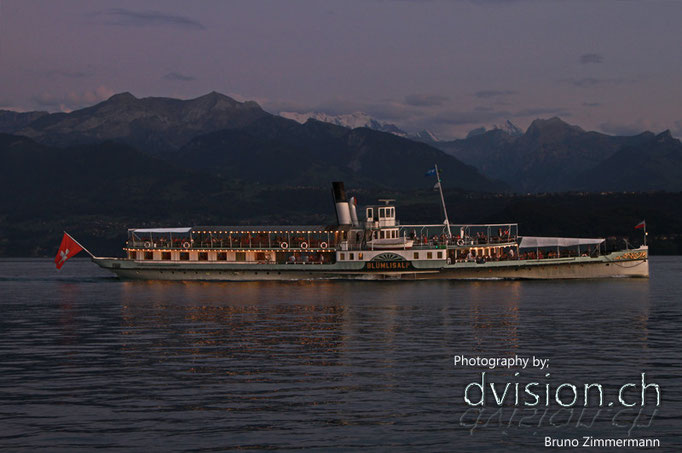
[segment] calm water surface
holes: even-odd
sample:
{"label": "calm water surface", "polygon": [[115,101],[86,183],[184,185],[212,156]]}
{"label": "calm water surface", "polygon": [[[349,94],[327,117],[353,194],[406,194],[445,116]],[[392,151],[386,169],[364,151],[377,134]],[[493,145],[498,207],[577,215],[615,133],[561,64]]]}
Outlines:
{"label": "calm water surface", "polygon": [[[682,451],[682,369],[680,344],[682,321],[682,257],[656,257],[651,260],[652,278],[541,282],[383,282],[197,283],[121,282],[86,260],[72,260],[58,273],[50,260],[0,260],[0,447],[10,451],[217,451],[229,449],[395,450],[444,451],[543,451],[544,437],[573,438],[582,436],[661,439],[661,451]],[[486,405],[484,409],[472,409],[462,400],[466,384],[480,380],[483,368],[453,366],[454,355],[490,357],[535,356],[550,359],[550,379],[537,370],[486,370],[498,382],[546,382],[603,383],[606,395],[627,382],[639,382],[642,372],[662,389],[660,408],[649,401],[644,409],[616,407],[562,409],[555,404],[532,411],[523,407]]]}

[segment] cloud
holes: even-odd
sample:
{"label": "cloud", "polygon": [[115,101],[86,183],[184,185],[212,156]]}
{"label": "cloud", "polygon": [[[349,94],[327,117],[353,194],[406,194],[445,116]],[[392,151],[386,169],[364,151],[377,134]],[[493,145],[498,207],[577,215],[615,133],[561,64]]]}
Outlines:
{"label": "cloud", "polygon": [[558,107],[541,107],[537,108],[531,108],[523,109],[518,111],[513,114],[514,117],[520,117],[533,116],[544,115],[567,116],[571,116],[570,112],[564,108]]}
{"label": "cloud", "polygon": [[588,54],[584,54],[579,57],[579,62],[582,64],[598,64],[603,63],[604,59],[603,55],[595,53],[586,53]]}
{"label": "cloud", "polygon": [[15,107],[13,102],[12,102],[8,99],[0,99],[0,110],[18,111],[22,111],[22,110]]}
{"label": "cloud", "polygon": [[174,15],[152,10],[136,11],[120,8],[115,8],[94,13],[94,16],[101,16],[105,18],[104,23],[110,25],[133,27],[160,26],[168,26],[196,30],[204,30],[206,26],[195,20],[185,16]]}
{"label": "cloud", "polygon": [[497,120],[511,117],[512,113],[508,111],[495,111],[474,109],[469,111],[447,111],[432,115],[425,119],[425,124],[442,125],[456,126],[486,123]]}
{"label": "cloud", "polygon": [[675,120],[674,127],[671,132],[674,137],[678,138],[682,137],[682,121],[676,121]]}
{"label": "cloud", "polygon": [[92,73],[83,71],[71,71],[57,70],[53,70],[46,73],[50,77],[60,77],[74,79],[78,79],[90,77],[93,75]]}
{"label": "cloud", "polygon": [[187,82],[188,81],[192,81],[196,79],[194,76],[186,75],[176,72],[171,72],[161,77],[166,80],[177,81]]}
{"label": "cloud", "polygon": [[64,112],[69,112],[72,110],[95,104],[107,99],[113,95],[115,91],[103,86],[97,88],[80,92],[73,91],[63,94],[42,93],[33,97],[32,100],[37,106],[44,108],[58,109]]}
{"label": "cloud", "polygon": [[440,95],[428,94],[413,94],[405,97],[405,104],[413,106],[423,107],[440,106],[449,101],[449,97]]}
{"label": "cloud", "polygon": [[447,111],[438,113],[426,118],[425,122],[434,124],[455,126],[472,124],[479,125],[496,121],[514,118],[534,117],[547,115],[568,117],[571,116],[571,112],[561,107],[545,107],[529,108],[516,111],[502,110],[496,110],[486,106],[480,106],[468,111]]}
{"label": "cloud", "polygon": [[599,129],[603,132],[614,135],[624,136],[628,136],[637,135],[647,130],[648,128],[641,119],[634,123],[605,122],[600,124]]}
{"label": "cloud", "polygon": [[586,88],[607,85],[618,85],[622,84],[626,82],[626,80],[621,78],[598,78],[586,77],[588,78],[574,79],[565,79],[564,82],[570,83],[577,87],[582,88]]}
{"label": "cloud", "polygon": [[475,93],[475,97],[485,99],[490,98],[507,96],[517,94],[517,92],[512,90],[483,90]]}

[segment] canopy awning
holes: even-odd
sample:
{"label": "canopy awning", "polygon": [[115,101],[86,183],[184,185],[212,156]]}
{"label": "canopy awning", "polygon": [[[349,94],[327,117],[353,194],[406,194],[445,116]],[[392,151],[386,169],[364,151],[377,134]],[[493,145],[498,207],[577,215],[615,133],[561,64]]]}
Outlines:
{"label": "canopy awning", "polygon": [[189,227],[182,227],[180,228],[155,228],[137,229],[133,229],[129,231],[136,234],[151,233],[188,233],[193,229]]}
{"label": "canopy awning", "polygon": [[606,240],[602,238],[574,238],[552,237],[538,237],[522,236],[519,248],[530,248],[553,247],[572,247],[582,245],[598,245]]}

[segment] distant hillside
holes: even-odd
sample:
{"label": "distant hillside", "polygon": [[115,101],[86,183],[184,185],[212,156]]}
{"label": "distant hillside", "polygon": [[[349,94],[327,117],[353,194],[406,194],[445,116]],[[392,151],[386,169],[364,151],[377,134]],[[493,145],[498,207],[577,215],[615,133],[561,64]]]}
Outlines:
{"label": "distant hillside", "polygon": [[427,170],[438,164],[448,187],[479,191],[503,191],[507,187],[502,183],[490,182],[475,169],[435,148],[390,134],[366,128],[351,129],[309,119],[305,124],[274,116],[260,119],[241,129],[226,130],[196,137],[177,154],[176,162],[197,169],[212,172],[228,178],[238,178],[247,183],[325,185],[332,180],[344,180],[351,185],[400,188],[417,188],[432,185],[436,181],[423,177]]}
{"label": "distant hillside", "polygon": [[[0,256],[54,256],[63,231],[67,230],[96,254],[119,256],[128,228],[150,226],[297,224],[326,224],[334,222],[334,209],[327,182],[322,186],[263,185],[243,180],[227,180],[217,176],[178,166],[140,152],[129,146],[111,142],[62,148],[40,145],[27,138],[0,134],[0,191],[8,196],[0,197]],[[483,194],[447,189],[445,195],[452,222],[519,222],[523,234],[601,237],[614,235],[629,237],[632,242],[641,241],[641,231],[632,227],[644,217],[647,221],[654,253],[682,253],[682,247],[682,193],[572,194],[525,196]],[[442,221],[438,194],[427,187],[417,190],[410,188],[360,188],[347,183],[349,193],[357,196],[362,205],[374,203],[379,198],[396,198],[400,221],[436,223]],[[316,124],[323,127],[335,127],[322,123]]]}
{"label": "distant hillside", "polygon": [[638,140],[624,146],[615,153],[582,175],[575,183],[580,189],[594,191],[600,190],[617,191],[648,191],[655,190],[678,191],[682,190],[682,145],[680,141],[672,137],[669,130],[656,136],[648,133],[638,137]]}
{"label": "distant hillside", "polygon": [[[0,197],[0,255],[38,256],[52,253],[52,242],[66,229],[92,239],[94,244],[121,244],[127,228],[146,225],[237,224],[259,223],[280,224],[333,222],[334,213],[329,188],[330,181],[348,176],[348,190],[368,201],[387,191],[404,190],[411,185],[430,188],[434,181],[423,177],[424,170],[436,160],[449,172],[470,172],[476,183],[491,184],[470,168],[437,150],[421,144],[424,149],[399,149],[403,140],[392,135],[360,128],[353,131],[324,123],[312,122],[306,126],[278,117],[271,117],[249,131],[265,139],[299,133],[307,148],[291,150],[285,142],[277,147],[267,146],[263,154],[249,146],[260,144],[242,130],[243,144],[234,137],[235,131],[217,132],[217,138],[227,134],[239,154],[235,155],[218,146],[217,160],[229,174],[226,178],[209,165],[197,165],[207,162],[206,148],[195,144],[175,163],[143,153],[128,145],[113,142],[65,147],[53,147],[39,144],[25,137],[0,133],[0,192],[9,196]],[[348,163],[337,156],[339,167],[330,166],[318,150],[334,148],[345,149],[348,141],[355,142],[359,166],[367,166],[355,177],[350,169],[344,174],[340,166]],[[397,149],[396,155],[410,159],[410,151],[415,153],[416,167],[374,166],[375,160],[390,159],[390,149]],[[385,154],[374,152],[378,145],[372,142],[388,139]],[[374,189],[366,192],[352,182],[363,181]],[[278,130],[282,122],[294,128],[285,134]],[[196,140],[212,144],[215,137],[210,135]],[[317,148],[318,141],[329,146]],[[229,161],[242,163],[229,167]],[[276,154],[266,154],[272,149],[278,150]],[[338,133],[338,140],[329,139]]]}
{"label": "distant hillside", "polygon": [[24,127],[8,131],[16,134],[26,136],[44,144],[62,146],[97,143],[108,140],[113,140],[133,146],[144,152],[156,154],[179,149],[192,138],[197,135],[219,130],[242,127],[255,120],[270,115],[254,102],[239,102],[227,96],[213,92],[195,99],[185,100],[154,97],[139,99],[128,93],[117,94],[107,100],[93,106],[68,113],[56,113],[42,116]]}
{"label": "distant hillside", "polygon": [[144,154],[129,146],[110,142],[93,145],[83,145],[65,148],[55,148],[39,144],[25,137],[0,134],[0,160],[4,163],[0,168],[0,191],[17,195],[0,199],[0,212],[11,218],[30,218],[36,215],[51,217],[70,214],[75,211],[96,215],[130,211],[131,208],[147,212],[150,217],[164,215],[168,210],[186,203],[201,203],[203,195],[222,191],[225,185],[220,179],[179,168],[171,164]]}
{"label": "distant hillside", "polygon": [[12,133],[25,127],[34,121],[48,114],[48,112],[37,111],[29,112],[17,112],[5,110],[0,110],[0,133]]}
{"label": "distant hillside", "polygon": [[[517,136],[500,129],[473,135],[465,139],[446,142],[439,142],[434,145],[463,161],[476,167],[486,176],[507,182],[513,189],[524,192],[545,192],[588,189],[597,191],[608,190],[613,187],[629,187],[630,177],[625,173],[613,173],[608,184],[600,176],[606,166],[612,168],[606,161],[622,149],[634,147],[647,155],[646,147],[653,145],[654,134],[647,132],[633,137],[612,136],[595,132],[588,132],[576,126],[569,125],[558,118],[553,118],[546,120],[535,120],[523,135]],[[648,187],[653,190],[682,190],[682,180],[661,185],[660,181],[674,181],[676,169],[667,167],[662,160],[657,164],[650,162],[651,170],[646,176],[651,179]],[[658,160],[658,154],[652,153],[650,157]],[[585,177],[594,178],[588,182]],[[627,190],[637,190],[633,187]]]}

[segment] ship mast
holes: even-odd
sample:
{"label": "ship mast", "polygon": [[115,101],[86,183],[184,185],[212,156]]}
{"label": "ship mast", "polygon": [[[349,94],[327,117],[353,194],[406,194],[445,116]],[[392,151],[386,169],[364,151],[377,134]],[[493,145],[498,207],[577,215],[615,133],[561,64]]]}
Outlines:
{"label": "ship mast", "polygon": [[437,179],[437,185],[439,190],[444,214],[445,218],[444,222],[447,229],[448,237],[451,238],[452,236],[450,225],[443,193],[441,180],[440,175],[437,164],[434,164],[434,167]]}

